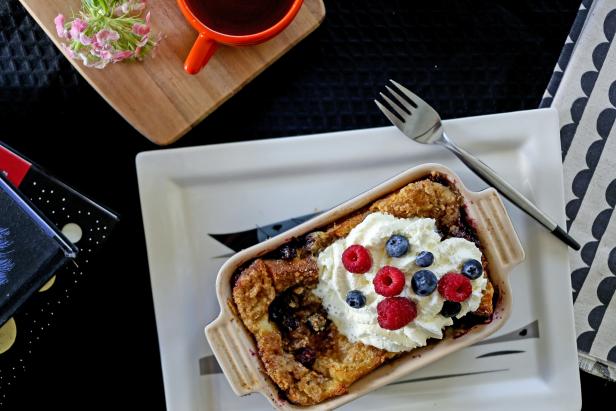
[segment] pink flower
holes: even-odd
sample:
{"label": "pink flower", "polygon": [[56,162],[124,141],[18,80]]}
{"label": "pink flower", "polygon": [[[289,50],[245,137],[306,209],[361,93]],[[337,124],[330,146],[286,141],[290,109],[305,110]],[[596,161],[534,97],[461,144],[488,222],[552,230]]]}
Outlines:
{"label": "pink flower", "polygon": [[149,41],[149,35],[146,34],[136,43],[137,47],[144,47]]}
{"label": "pink flower", "polygon": [[72,39],[79,39],[81,33],[88,27],[88,23],[83,20],[76,18],[71,24],[70,34]]}
{"label": "pink flower", "polygon": [[151,16],[150,12],[148,12],[145,17],[145,24],[135,23],[132,28],[132,32],[137,35],[144,36],[150,33],[150,20]]}
{"label": "pink flower", "polygon": [[67,30],[64,26],[65,22],[65,18],[63,14],[58,14],[55,18],[54,20],[55,26],[57,33],[60,38],[67,38],[68,34]]}
{"label": "pink flower", "polygon": [[78,40],[82,45],[87,46],[91,44],[92,44],[93,40],[91,37],[89,37],[83,33],[80,33],[78,39]]}
{"label": "pink flower", "polygon": [[93,63],[91,63],[87,55],[81,52],[77,54],[76,57],[77,58],[81,59],[83,64],[87,67],[92,67],[93,65]]}
{"label": "pink flower", "polygon": [[[101,69],[105,68],[110,61],[111,63],[111,59],[104,59],[100,58],[96,59],[89,59],[87,55],[83,53],[79,53],[77,57],[81,58],[83,64],[87,67]],[[94,54],[92,49],[89,54]]]}
{"label": "pink flower", "polygon": [[60,46],[63,51],[71,58],[73,59],[77,58],[77,54],[69,47],[65,45],[67,44],[61,43]]}
{"label": "pink flower", "polygon": [[96,33],[96,42],[100,44],[102,46],[107,45],[109,41],[116,41],[120,38],[119,34],[116,31],[108,29],[103,29]]}
{"label": "pink flower", "polygon": [[150,27],[147,25],[138,23],[134,23],[132,27],[132,32],[137,35],[142,36],[143,36],[147,35],[150,31]]}
{"label": "pink flower", "polygon": [[121,51],[114,53],[112,59],[114,63],[118,62],[131,57],[133,56],[133,52],[129,50],[123,50],[125,51]]}
{"label": "pink flower", "polygon": [[99,60],[92,63],[90,63],[89,67],[92,67],[97,69],[101,69],[105,68],[110,61],[111,60]]}
{"label": "pink flower", "polygon": [[101,59],[107,60],[111,60],[113,57],[113,55],[111,51],[101,48],[94,48],[90,50],[90,53],[94,56],[98,57]]}
{"label": "pink flower", "polygon": [[[150,20],[151,16],[149,12],[145,15],[142,14],[146,6],[146,0],[112,0],[116,7],[112,10],[115,16],[101,13],[109,13],[97,2],[102,1],[106,2],[111,0],[97,0],[92,3],[92,9],[88,8],[82,10],[78,17],[74,17],[67,22],[64,15],[60,14],[53,20],[59,37],[69,41],[61,44],[61,49],[70,58],[80,60],[84,66],[101,69],[109,64],[131,59],[141,60],[145,55],[153,52],[162,37],[152,31]],[[98,33],[92,28],[98,27]]]}

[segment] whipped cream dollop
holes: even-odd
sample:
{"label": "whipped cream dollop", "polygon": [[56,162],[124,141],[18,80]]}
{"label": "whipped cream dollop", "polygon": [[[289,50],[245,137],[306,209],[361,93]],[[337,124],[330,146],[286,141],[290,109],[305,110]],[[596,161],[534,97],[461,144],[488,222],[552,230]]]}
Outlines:
{"label": "whipped cream dollop", "polygon": [[[377,212],[368,215],[363,222],[353,228],[347,237],[336,241],[319,254],[317,260],[320,278],[314,293],[320,297],[329,317],[341,333],[353,342],[359,342],[392,352],[400,352],[426,345],[428,338],[443,339],[443,329],[453,324],[453,320],[440,314],[444,301],[438,290],[427,296],[416,295],[412,290],[411,281],[413,274],[423,268],[415,265],[415,258],[420,251],[430,251],[434,256],[434,262],[427,268],[439,279],[448,272],[460,272],[464,263],[471,259],[481,261],[481,252],[474,243],[462,238],[449,238],[443,241],[437,231],[435,220],[430,218],[397,218],[388,214]],[[379,269],[386,265],[398,268],[405,274],[405,287],[399,295],[410,299],[416,303],[417,317],[407,325],[397,330],[382,329],[377,320],[377,304],[385,298],[374,291],[373,280]],[[347,271],[342,262],[342,254],[346,248],[355,244],[361,245],[369,250],[372,258],[372,266],[366,274],[354,274]],[[487,281],[483,275],[472,281],[472,292],[469,298],[461,303],[461,311],[455,316],[459,318],[478,309]],[[410,243],[409,251],[400,258],[390,257],[386,251],[386,242],[393,234],[404,235]],[[366,297],[365,305],[357,310],[346,303],[347,292],[358,289]]]}

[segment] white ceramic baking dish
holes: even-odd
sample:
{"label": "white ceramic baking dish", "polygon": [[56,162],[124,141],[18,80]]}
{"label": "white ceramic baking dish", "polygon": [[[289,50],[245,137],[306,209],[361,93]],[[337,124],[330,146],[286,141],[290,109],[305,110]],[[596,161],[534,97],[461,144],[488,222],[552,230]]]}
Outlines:
{"label": "white ceramic baking dish", "polygon": [[[425,164],[411,169],[348,201],[292,229],[266,241],[237,253],[222,266],[217,277],[216,290],[221,309],[220,315],[205,328],[205,333],[213,352],[233,390],[238,395],[261,393],[267,397],[274,408],[282,410],[302,410],[319,411],[333,409],[394,381],[451,353],[485,338],[503,326],[510,314],[512,301],[510,284],[508,278],[510,271],[524,259],[524,251],[500,197],[493,188],[478,192],[470,192],[452,171],[440,164]],[[274,250],[292,239],[324,227],[337,220],[410,183],[429,176],[433,171],[447,178],[463,196],[468,217],[475,229],[488,262],[491,280],[498,293],[492,322],[475,326],[461,336],[447,337],[442,340],[411,351],[381,366],[353,384],[348,393],[313,406],[297,406],[279,398],[278,389],[262,369],[254,339],[245,328],[233,308],[231,278],[238,268],[247,262]]]}

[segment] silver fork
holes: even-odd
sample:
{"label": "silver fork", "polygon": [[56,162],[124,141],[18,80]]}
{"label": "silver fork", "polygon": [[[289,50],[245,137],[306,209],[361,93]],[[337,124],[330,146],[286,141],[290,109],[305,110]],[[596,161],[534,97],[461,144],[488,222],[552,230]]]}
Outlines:
{"label": "silver fork", "polygon": [[[385,86],[392,98],[383,93],[379,93],[384,101],[396,112],[398,116],[376,99],[375,102],[379,108],[387,117],[404,135],[417,142],[424,144],[437,144],[447,148],[482,179],[495,188],[504,196],[526,213],[549,230],[559,239],[575,250],[580,250],[580,245],[549,217],[526,198],[521,193],[508,183],[493,170],[469,152],[458,146],[450,139],[443,129],[440,116],[428,103],[395,81],[389,80],[394,87]],[[401,92],[407,99],[400,94]]]}

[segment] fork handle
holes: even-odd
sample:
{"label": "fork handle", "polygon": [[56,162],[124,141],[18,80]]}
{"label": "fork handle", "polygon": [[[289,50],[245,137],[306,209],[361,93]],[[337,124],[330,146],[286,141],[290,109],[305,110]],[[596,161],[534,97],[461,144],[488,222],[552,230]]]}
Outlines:
{"label": "fork handle", "polygon": [[499,191],[505,197],[527,214],[548,229],[558,238],[576,251],[580,249],[580,245],[562,228],[548,216],[525,197],[521,193],[508,183],[493,170],[479,159],[464,149],[455,144],[444,132],[439,143],[447,148],[451,151],[466,165],[487,183]]}

